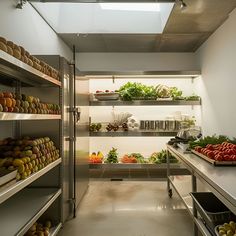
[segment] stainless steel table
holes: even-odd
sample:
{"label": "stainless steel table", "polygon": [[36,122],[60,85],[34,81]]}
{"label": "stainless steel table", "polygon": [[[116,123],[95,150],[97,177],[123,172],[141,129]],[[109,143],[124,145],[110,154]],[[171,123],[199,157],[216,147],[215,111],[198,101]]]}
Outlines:
{"label": "stainless steel table", "polygon": [[[168,192],[170,197],[172,196],[172,190],[171,186],[173,187],[182,199],[190,214],[193,218],[194,224],[194,235],[198,235],[198,230],[200,230],[203,235],[211,235],[207,229],[197,217],[197,213],[195,208],[191,201],[189,193],[197,191],[197,183],[196,179],[198,179],[226,205],[235,215],[236,213],[236,186],[234,182],[236,179],[236,168],[227,166],[223,167],[217,167],[210,164],[204,160],[191,153],[184,153],[181,149],[177,149],[167,144],[168,153],[170,153],[183,163],[186,168],[190,171],[190,175],[181,177],[171,175],[171,169],[169,163],[169,158],[167,158],[167,177]],[[185,192],[182,191],[180,186],[185,187]]]}

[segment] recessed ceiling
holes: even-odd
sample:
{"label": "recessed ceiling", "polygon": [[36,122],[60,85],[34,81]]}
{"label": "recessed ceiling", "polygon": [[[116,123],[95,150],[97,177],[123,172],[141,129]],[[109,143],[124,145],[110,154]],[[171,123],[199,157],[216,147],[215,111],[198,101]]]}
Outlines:
{"label": "recessed ceiling", "polygon": [[[224,1],[220,0],[184,0],[188,8],[181,12],[180,5],[176,3],[169,17],[165,19],[167,22],[162,33],[157,30],[160,25],[151,29],[149,24],[144,24],[139,21],[136,22],[135,27],[142,25],[139,32],[136,27],[132,30],[112,32],[94,32],[80,31],[78,36],[78,31],[72,32],[68,30],[67,32],[59,31],[59,36],[72,48],[74,44],[77,52],[192,52],[196,51],[203,42],[227,19],[230,12],[236,8],[236,0],[230,0]],[[88,21],[81,21],[82,26],[88,24]],[[62,22],[66,21],[65,17],[60,17]],[[104,22],[105,25],[109,25],[109,22]],[[119,19],[122,24],[126,23]],[[45,18],[45,13],[40,12],[44,16]],[[151,13],[159,13],[157,11]],[[142,19],[140,15],[138,19]]]}

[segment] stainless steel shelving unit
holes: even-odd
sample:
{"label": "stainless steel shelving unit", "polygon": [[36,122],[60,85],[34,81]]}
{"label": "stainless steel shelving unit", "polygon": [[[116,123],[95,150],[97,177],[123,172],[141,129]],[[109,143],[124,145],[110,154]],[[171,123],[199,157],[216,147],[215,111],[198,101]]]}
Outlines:
{"label": "stainless steel shelving unit", "polygon": [[39,171],[33,174],[27,178],[23,180],[16,182],[15,184],[11,185],[3,191],[0,192],[0,204],[5,201],[12,196],[39,178],[61,163],[61,158],[51,163]]}
{"label": "stainless steel shelving unit", "polygon": [[[198,191],[197,184],[197,178],[220,200],[236,215],[236,188],[232,187],[235,179],[235,167],[216,167],[210,164],[204,160],[193,154],[189,153],[185,153],[180,149],[176,149],[171,146],[167,145],[167,150],[175,157],[190,171],[191,175],[187,177],[180,176],[183,178],[188,179],[188,185],[187,192],[187,197],[190,197],[189,193]],[[199,219],[195,208],[193,205],[192,211],[193,212],[189,211],[194,223],[194,236],[198,235],[198,230],[205,236],[210,236],[211,234],[200,218]],[[183,185],[179,185],[172,179],[175,178],[179,178],[176,176],[171,176],[171,167],[167,165],[168,185],[169,196],[172,197],[172,190],[171,186],[174,188],[183,201],[186,207],[188,208],[188,206],[184,200],[181,193],[181,186],[183,187]],[[224,176],[224,178],[221,177]]]}
{"label": "stainless steel shelving unit", "polygon": [[177,131],[169,131],[171,132],[165,131],[145,131],[127,131],[121,132],[123,131],[119,131],[115,132],[90,132],[90,137],[168,137],[175,136],[177,135]]}
{"label": "stainless steel shelving unit", "polygon": [[[7,236],[11,236],[15,235],[19,236],[24,235],[31,226],[46,212],[53,220],[57,225],[51,229],[51,235],[56,235],[61,227],[62,223],[61,210],[62,212],[62,202],[61,198],[62,188],[61,169],[62,157],[23,180],[18,181],[0,190],[0,221],[1,235]],[[63,108],[62,87],[62,82],[44,74],[10,55],[0,50],[0,84],[3,91],[8,90],[17,93],[27,93],[31,92],[36,96],[40,96],[46,100],[57,103]],[[7,131],[6,137],[11,136],[18,138],[25,135],[35,137],[45,135],[50,136],[60,150],[61,157],[63,152],[62,139],[63,128],[62,130],[63,115],[47,114],[32,114],[20,113],[0,112],[0,123],[4,129],[0,136],[3,137]],[[44,88],[47,89],[45,94],[42,92]]]}
{"label": "stainless steel shelving unit", "polygon": [[5,236],[10,236],[15,235],[20,236],[24,235],[34,222],[36,222],[39,217],[50,207],[61,194],[61,189],[41,188],[30,188],[22,190],[22,192],[17,194],[11,198],[7,202],[0,204],[0,220],[1,234]]}
{"label": "stainless steel shelving unit", "polygon": [[174,101],[162,100],[144,100],[126,101],[117,100],[109,101],[99,101],[93,100],[95,101],[90,101],[90,106],[190,106],[201,105],[201,100],[194,101],[178,100]]}
{"label": "stainless steel shelving unit", "polygon": [[[14,78],[26,84],[26,85],[35,86],[42,86],[46,85],[55,86],[61,86],[61,82],[39,71],[10,55],[1,50],[0,51],[0,74],[5,75],[8,77]],[[0,78],[0,82],[4,82],[4,83],[8,84],[12,81],[8,78],[7,79],[3,77],[4,78]]]}
{"label": "stainless steel shelving unit", "polygon": [[47,114],[32,114],[18,113],[4,112],[0,112],[0,120],[6,120],[4,121],[10,120],[14,121],[14,120],[18,121],[16,120],[59,120],[61,119],[61,115]]}

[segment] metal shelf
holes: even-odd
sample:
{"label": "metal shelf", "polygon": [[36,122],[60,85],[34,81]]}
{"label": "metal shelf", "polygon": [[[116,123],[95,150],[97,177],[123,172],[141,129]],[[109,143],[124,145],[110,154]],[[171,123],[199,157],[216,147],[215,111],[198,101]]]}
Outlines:
{"label": "metal shelf", "polygon": [[112,131],[110,132],[90,132],[90,137],[157,137],[173,137],[177,135],[177,131],[140,131],[120,131],[114,132],[116,131]]}
{"label": "metal shelf", "polygon": [[50,233],[49,236],[56,236],[60,230],[62,226],[62,223],[59,223],[57,226],[53,227],[50,229]]}
{"label": "metal shelf", "polygon": [[33,174],[29,177],[23,180],[21,180],[10,186],[6,189],[4,191],[0,192],[0,204],[5,201],[12,196],[30,184],[42,176],[61,163],[61,158],[51,163],[39,171]]}
{"label": "metal shelf", "polygon": [[202,221],[203,220],[194,217],[194,221],[200,232],[201,232],[202,236],[212,236],[212,235],[206,227]]}
{"label": "metal shelf", "polygon": [[109,101],[97,101],[93,100],[95,101],[90,101],[90,106],[186,106],[201,105],[201,100],[195,101],[178,100],[174,101],[160,100],[144,100],[126,101],[117,100]]}
{"label": "metal shelf", "polygon": [[61,119],[61,115],[47,114],[36,114],[18,113],[4,112],[0,112],[0,120],[59,120]]}
{"label": "metal shelf", "polygon": [[6,76],[7,78],[8,79],[0,77],[0,82],[3,81],[1,82],[8,83],[6,82],[12,83],[11,78],[14,78],[24,83],[25,84],[32,86],[44,86],[42,85],[51,86],[61,86],[61,82],[41,72],[10,55],[1,50],[0,51],[0,73]]}
{"label": "metal shelf", "polygon": [[[133,163],[127,164],[129,163],[124,164],[124,163],[103,163],[99,164],[89,164],[89,168],[92,169],[146,169],[144,168],[153,169],[165,169],[167,168],[167,164],[163,163],[164,164],[147,164]],[[181,168],[181,165],[177,163],[174,163],[170,165],[172,166],[170,167],[175,168]]]}
{"label": "metal shelf", "polygon": [[61,189],[41,188],[28,188],[30,189],[25,189],[18,193],[7,201],[0,205],[0,221],[1,235],[8,236],[17,235],[15,236],[20,236],[24,235],[27,231],[38,219],[53,203],[61,194]]}
{"label": "metal shelf", "polygon": [[183,202],[190,215],[193,216],[193,204],[192,199],[189,193],[192,191],[191,185],[192,187],[191,177],[192,179],[191,175],[182,175],[180,176],[169,176],[168,178],[172,186]]}

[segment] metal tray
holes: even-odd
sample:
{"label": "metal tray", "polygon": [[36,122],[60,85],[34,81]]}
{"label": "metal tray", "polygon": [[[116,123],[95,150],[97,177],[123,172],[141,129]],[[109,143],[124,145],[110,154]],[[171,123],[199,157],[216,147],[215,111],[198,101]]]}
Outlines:
{"label": "metal tray", "polygon": [[199,157],[216,166],[236,166],[236,161],[219,161],[213,160],[202,154],[194,150],[192,150],[190,151]]}
{"label": "metal tray", "polygon": [[98,93],[94,94],[94,96],[97,100],[102,101],[117,100],[119,99],[119,93],[115,93],[116,92],[112,93]]}

